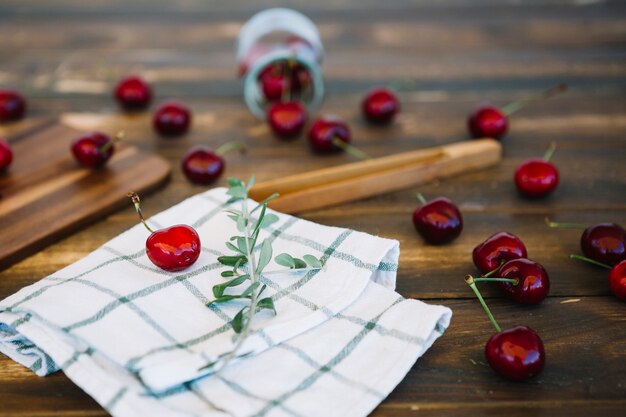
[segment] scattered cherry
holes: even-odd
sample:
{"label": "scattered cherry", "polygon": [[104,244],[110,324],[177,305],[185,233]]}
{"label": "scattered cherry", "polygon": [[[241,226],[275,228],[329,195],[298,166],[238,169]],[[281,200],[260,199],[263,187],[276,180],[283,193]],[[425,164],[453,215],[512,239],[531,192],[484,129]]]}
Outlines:
{"label": "scattered cherry", "polygon": [[609,282],[610,288],[616,297],[626,302],[626,260],[624,260],[613,266],[610,272],[609,277]]}
{"label": "scattered cherry", "polygon": [[473,261],[478,270],[484,274],[493,271],[507,261],[514,259],[527,257],[527,251],[525,246],[521,240],[516,236],[507,232],[500,232],[493,235],[473,249]]}
{"label": "scattered cherry", "polygon": [[9,143],[4,139],[0,137],[0,172],[3,171],[9,167],[13,159],[13,154],[12,149]]}
{"label": "scattered cherry", "polygon": [[190,125],[192,116],[189,108],[180,102],[170,101],[159,106],[154,115],[153,124],[157,132],[163,136],[179,136],[184,134],[187,132]]}
{"label": "scattered cherry", "polygon": [[528,326],[517,326],[504,330],[499,326],[479,291],[472,276],[468,275],[465,279],[466,282],[474,292],[497,332],[487,342],[485,346],[485,356],[490,366],[503,377],[515,381],[523,381],[538,375],[543,369],[545,365],[545,351],[543,343],[538,334]]}
{"label": "scattered cherry", "polygon": [[547,296],[549,292],[550,283],[548,274],[544,267],[537,262],[524,258],[519,258],[507,262],[499,269],[498,276],[502,278],[515,279],[516,283],[504,281],[499,281],[499,287],[507,297],[521,304],[536,304],[544,300]]}
{"label": "scattered cherry", "polygon": [[120,80],[115,89],[114,96],[120,106],[127,111],[142,110],[147,108],[151,102],[152,92],[148,83],[140,77],[136,76],[129,76]]}
{"label": "scattered cherry", "polygon": [[21,119],[24,115],[27,107],[25,98],[17,90],[0,90],[0,123],[14,121]]}
{"label": "scattered cherry", "polygon": [[387,124],[391,122],[400,108],[399,100],[393,92],[385,88],[378,88],[369,92],[362,101],[362,111],[365,118],[372,123]]}
{"label": "scattered cherry", "polygon": [[490,366],[500,375],[510,380],[517,381],[524,381],[540,373],[543,369],[545,365],[545,352],[543,342],[539,336],[534,330],[527,326],[517,326],[501,331],[493,335],[488,341],[485,347],[485,352],[486,358]]}
{"label": "scattered cherry", "polygon": [[177,225],[154,231],[147,225],[141,211],[139,196],[135,193],[129,193],[128,195],[132,200],[141,221],[151,234],[146,241],[146,254],[153,264],[162,269],[171,272],[179,271],[188,267],[194,263],[199,257],[201,249],[201,245],[199,236],[193,228],[187,225]]}
{"label": "scattered cherry", "polygon": [[103,166],[110,158],[114,151],[114,143],[123,137],[123,132],[119,132],[113,140],[106,134],[99,132],[92,132],[83,135],[75,139],[71,145],[71,150],[78,163],[86,167],[93,168]]}
{"label": "scattered cherry", "polygon": [[626,258],[626,232],[620,225],[613,223],[600,223],[589,227],[583,232],[581,239],[581,248],[585,256],[594,260],[613,266]]}
{"label": "scattered cherry", "polygon": [[413,214],[413,222],[416,229],[423,238],[428,242],[432,244],[442,244],[450,242],[459,236],[463,228],[463,221],[461,213],[455,204],[449,199],[444,197],[440,197],[427,202],[421,194],[417,194],[422,206],[417,208]]}
{"label": "scattered cherry", "polygon": [[225,162],[222,156],[231,150],[244,148],[241,144],[234,142],[228,142],[221,146],[215,151],[207,146],[201,145],[193,147],[185,154],[181,161],[182,169],[185,175],[190,182],[198,184],[207,185],[216,181],[222,174],[225,168]]}
{"label": "scattered cherry", "polygon": [[506,133],[508,129],[508,117],[530,103],[548,98],[554,95],[565,91],[568,87],[564,84],[560,84],[539,94],[521,99],[508,104],[501,109],[491,105],[484,105],[477,108],[468,118],[468,127],[473,138],[488,138],[501,139]]}
{"label": "scattered cherry", "polygon": [[316,152],[322,154],[337,153],[335,152],[345,151],[360,159],[369,159],[370,157],[362,151],[350,144],[351,140],[351,133],[347,124],[340,119],[334,116],[326,115],[315,120],[309,129],[308,138],[311,148]]}
{"label": "scattered cherry", "polygon": [[516,186],[520,193],[527,197],[536,198],[545,196],[551,193],[557,188],[559,181],[559,173],[555,165],[549,161],[555,149],[555,145],[552,144],[542,160],[536,159],[526,161],[517,167],[514,177]]}
{"label": "scattered cherry", "polygon": [[270,126],[275,135],[281,138],[293,138],[299,135],[302,131],[307,119],[306,110],[303,105],[296,101],[290,101],[288,102],[278,102],[271,105],[267,112],[267,119]]}

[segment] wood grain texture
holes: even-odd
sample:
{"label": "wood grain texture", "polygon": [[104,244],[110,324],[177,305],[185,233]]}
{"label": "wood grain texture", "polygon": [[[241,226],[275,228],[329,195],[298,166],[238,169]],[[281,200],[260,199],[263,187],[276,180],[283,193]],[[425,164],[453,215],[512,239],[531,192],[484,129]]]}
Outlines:
{"label": "wood grain texture", "polygon": [[2,222],[2,233],[0,237],[0,269],[5,268],[77,229],[106,215],[128,202],[127,191],[148,192],[163,184],[170,174],[170,164],[163,158],[139,151],[136,147],[118,143],[112,157],[104,167],[97,169],[87,169],[78,165],[69,151],[72,140],[79,136],[81,132],[53,122],[37,128],[29,127],[21,133],[9,139],[16,158],[9,170],[0,177],[0,218]]}
{"label": "wood grain texture", "polygon": [[[426,197],[447,196],[459,205],[466,223],[462,235],[444,248],[426,245],[414,231],[410,216],[416,205],[414,190],[399,191],[340,206],[302,213],[304,218],[329,225],[349,227],[401,241],[398,289],[403,295],[448,305],[455,311],[451,328],[413,368],[395,391],[373,412],[372,416],[624,416],[626,361],[626,307],[610,295],[605,271],[568,260],[568,254],[579,252],[579,230],[548,230],[542,221],[547,215],[555,220],[588,223],[611,221],[626,225],[626,66],[625,53],[626,3],[618,1],[565,1],[505,2],[498,0],[387,1],[359,0],[309,2],[294,0],[280,3],[303,10],[318,22],[327,53],[324,65],[328,93],[322,112],[338,114],[350,124],[355,144],[375,157],[451,143],[467,138],[466,117],[476,104],[489,100],[498,105],[565,81],[569,92],[514,114],[503,142],[503,161],[495,167],[418,187]],[[248,154],[226,156],[227,174],[245,178],[254,173],[258,182],[354,161],[349,155],[314,156],[303,141],[279,142],[244,108],[240,83],[234,78],[234,40],[239,27],[253,12],[276,3],[271,0],[222,2],[146,0],[108,0],[78,1],[6,0],[0,4],[0,84],[21,88],[29,96],[29,119],[0,128],[0,135],[14,135],[44,117],[66,116],[63,122],[80,129],[127,130],[126,142],[145,152],[160,155],[177,167],[184,151],[195,143],[216,147],[230,139],[247,143]],[[503,229],[519,235],[526,242],[530,257],[545,265],[552,281],[551,295],[542,305],[528,309],[506,302],[494,288],[482,286],[501,325],[529,324],[545,339],[548,358],[547,367],[538,379],[520,385],[501,380],[484,365],[483,348],[492,330],[462,278],[473,271],[471,250],[486,237]],[[0,416],[107,416],[106,412],[62,374],[40,379],[3,356],[0,360]],[[84,256],[137,222],[130,206],[57,243],[0,273],[0,297],[5,297]],[[172,97],[184,100],[194,111],[193,127],[187,136],[174,140],[160,139],[150,128],[150,114],[120,115],[109,95],[116,78],[134,71],[146,75],[155,85],[156,102]],[[559,144],[553,160],[561,172],[561,186],[546,200],[525,200],[517,194],[512,179],[515,167],[525,159],[540,156],[552,140]],[[396,79],[412,79],[415,88],[400,93],[402,112],[389,128],[371,128],[361,118],[358,105],[365,90]],[[170,185],[144,199],[151,212],[159,211],[207,188],[190,185],[175,167]]]}

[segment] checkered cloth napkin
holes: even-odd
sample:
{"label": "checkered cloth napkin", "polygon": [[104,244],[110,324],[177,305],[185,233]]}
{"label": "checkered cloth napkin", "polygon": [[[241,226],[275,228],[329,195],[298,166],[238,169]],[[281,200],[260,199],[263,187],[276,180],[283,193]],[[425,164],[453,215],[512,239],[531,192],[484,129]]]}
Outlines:
{"label": "checkered cloth napkin", "polygon": [[[148,220],[154,228],[181,223],[191,224],[199,233],[203,246],[199,260],[187,270],[171,273],[156,268],[145,255],[144,245],[148,234],[140,223],[81,260],[0,301],[0,351],[42,376],[60,369],[113,415],[118,417],[261,416],[365,416],[390,393],[417,360],[447,328],[451,315],[450,309],[404,298],[394,292],[399,242],[345,229],[324,226],[276,212],[280,219],[260,235],[271,240],[276,254],[286,252],[298,257],[311,253],[326,262],[323,270],[264,274],[261,278],[279,313],[261,312],[256,315],[252,332],[240,351],[244,356],[215,377],[205,365],[218,360],[234,348],[233,331],[229,322],[242,306],[238,301],[209,305],[213,286],[226,280],[219,275],[226,268],[215,259],[228,251],[224,244],[237,228],[224,211],[228,198],[222,187],[194,196]],[[285,270],[272,261],[264,271]]]}

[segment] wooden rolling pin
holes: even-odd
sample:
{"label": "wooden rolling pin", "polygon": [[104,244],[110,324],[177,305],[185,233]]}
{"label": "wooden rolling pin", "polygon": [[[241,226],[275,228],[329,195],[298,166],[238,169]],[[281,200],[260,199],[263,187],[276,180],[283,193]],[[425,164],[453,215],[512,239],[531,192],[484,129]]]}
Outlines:
{"label": "wooden rolling pin", "polygon": [[494,165],[501,160],[502,149],[498,141],[491,139],[482,139],[454,143],[447,145],[402,153],[289,176],[256,184],[250,191],[250,197],[259,202],[276,192],[281,195],[267,204],[273,209],[287,213],[296,213],[326,207],[412,187],[437,179],[445,178]]}

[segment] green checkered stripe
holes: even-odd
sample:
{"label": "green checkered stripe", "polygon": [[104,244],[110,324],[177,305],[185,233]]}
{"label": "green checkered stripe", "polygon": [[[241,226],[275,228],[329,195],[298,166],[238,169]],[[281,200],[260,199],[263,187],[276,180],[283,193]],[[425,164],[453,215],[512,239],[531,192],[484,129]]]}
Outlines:
{"label": "green checkered stripe", "polygon": [[[205,334],[186,340],[178,340],[136,304],[136,300],[175,285],[181,286],[200,301],[204,303],[210,300],[191,282],[189,278],[223,267],[217,263],[211,263],[175,276],[150,267],[139,261],[145,254],[144,249],[128,254],[121,253],[112,247],[104,246],[100,250],[110,253],[112,257],[76,275],[64,278],[52,276],[45,279],[46,283],[10,306],[2,306],[2,310],[23,315],[23,319],[11,323],[10,328],[15,329],[33,317],[43,323],[48,321],[36,313],[19,306],[44,294],[49,288],[65,285],[70,282],[86,286],[107,296],[112,300],[94,314],[63,327],[62,331],[71,335],[76,330],[99,321],[120,307],[125,306],[164,338],[168,343],[153,348],[129,360],[124,366],[130,373],[135,373],[137,364],[152,355],[177,349],[189,350],[194,346],[230,330],[229,321],[231,317],[219,307],[212,305],[211,310],[224,324]],[[275,291],[272,296],[275,301],[285,297],[313,311],[320,310],[330,318],[338,320],[345,320],[361,327],[358,337],[341,351],[349,350],[371,331],[413,344],[424,343],[410,335],[380,326],[377,317],[366,319],[334,313],[300,296],[297,291],[318,273],[313,271],[306,274],[284,289],[266,276],[262,277],[263,283]],[[338,229],[339,233],[331,244],[326,246],[314,240],[291,234],[287,230],[297,222],[297,218],[290,217],[279,226],[269,230],[271,240],[279,239],[305,246],[321,254],[324,261],[333,258],[350,263],[353,267],[373,271],[395,272],[398,264],[390,263],[370,264],[340,250],[341,243],[350,235],[351,231]],[[168,277],[162,281],[128,294],[121,294],[89,280],[90,273],[117,263],[125,263],[135,268],[148,269]],[[298,355],[303,362],[318,369],[318,373],[327,373],[342,382],[382,399],[385,394],[374,392],[366,386],[334,371],[333,364],[342,360],[340,355],[333,362],[325,364],[318,363],[304,351],[287,343],[275,344],[267,337],[268,347],[284,349]],[[194,381],[164,392],[154,393],[146,389],[146,394],[158,398],[166,398],[173,395],[191,395],[208,402],[194,387]],[[201,227],[227,206],[221,200],[208,193],[201,197],[215,204],[214,208],[191,224],[197,228]],[[63,369],[67,369],[75,364],[80,355],[93,355],[92,348],[81,352],[77,352],[59,366]],[[105,405],[109,410],[113,410],[117,402],[129,391],[123,386]],[[37,368],[46,363],[50,371],[57,369],[47,355],[42,354],[31,368]],[[280,405],[285,400],[273,399],[268,401],[267,411],[261,410],[259,415],[263,415],[273,407],[277,407],[291,415],[295,415]],[[223,379],[226,384],[239,393],[253,397],[254,393],[249,393],[235,382]],[[23,339],[12,342],[21,345],[16,348],[22,351],[36,348]],[[307,384],[314,382],[308,379],[295,388],[296,392],[306,388]],[[220,252],[204,248],[213,255],[220,255]]]}

